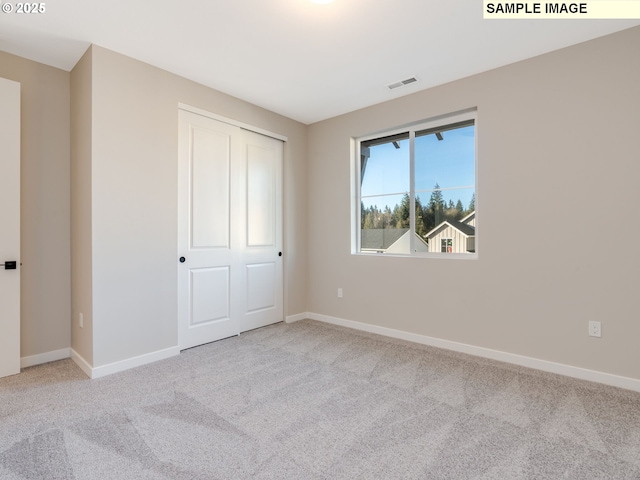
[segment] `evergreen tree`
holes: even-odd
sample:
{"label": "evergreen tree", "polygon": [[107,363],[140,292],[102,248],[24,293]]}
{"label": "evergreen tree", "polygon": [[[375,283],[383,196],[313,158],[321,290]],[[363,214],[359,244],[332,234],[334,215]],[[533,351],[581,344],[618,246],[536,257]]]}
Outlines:
{"label": "evergreen tree", "polygon": [[384,210],[383,215],[383,223],[382,228],[395,228],[395,221],[394,223],[392,212],[389,206],[387,205]]}
{"label": "evergreen tree", "polygon": [[470,201],[468,209],[469,213],[475,211],[475,192],[474,192]]}
{"label": "evergreen tree", "polygon": [[371,211],[367,211],[365,218],[364,217],[362,228],[365,229],[371,229],[375,228],[373,215]]}
{"label": "evergreen tree", "polygon": [[409,196],[406,192],[402,198],[400,205],[395,209],[394,216],[396,220],[396,228],[409,228],[410,222],[410,200]]}
{"label": "evergreen tree", "polygon": [[428,205],[422,207],[422,218],[424,227],[426,232],[430,231],[435,225],[435,221],[434,218],[433,213],[429,207]]}
{"label": "evergreen tree", "polygon": [[444,214],[445,204],[442,192],[438,183],[434,184],[434,190],[432,193],[429,201],[428,208],[430,211],[430,215],[433,225],[429,228],[432,228],[441,223],[444,219]]}
{"label": "evergreen tree", "polygon": [[436,182],[434,189],[430,197],[429,206],[430,208],[434,209],[437,207],[444,208],[444,200],[442,192],[438,183]]}
{"label": "evergreen tree", "polygon": [[425,222],[423,216],[424,209],[421,203],[419,196],[415,200],[415,231],[420,237],[424,237],[424,235],[427,231]]}

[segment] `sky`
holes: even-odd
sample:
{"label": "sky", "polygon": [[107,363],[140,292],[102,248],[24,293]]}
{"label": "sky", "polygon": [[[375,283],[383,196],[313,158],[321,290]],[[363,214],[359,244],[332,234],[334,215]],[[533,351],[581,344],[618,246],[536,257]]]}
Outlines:
{"label": "sky", "polygon": [[[415,145],[415,175],[416,193],[423,205],[427,204],[436,183],[441,187],[446,204],[452,199],[455,205],[459,198],[466,210],[475,190],[475,150],[474,125],[442,132],[443,140],[439,141],[434,134],[416,136]],[[387,205],[393,210],[394,206],[399,203],[404,193],[409,192],[410,184],[409,151],[409,139],[397,141],[399,150],[391,142],[370,147],[370,152],[361,189],[361,194],[365,209],[374,204],[381,210]]]}

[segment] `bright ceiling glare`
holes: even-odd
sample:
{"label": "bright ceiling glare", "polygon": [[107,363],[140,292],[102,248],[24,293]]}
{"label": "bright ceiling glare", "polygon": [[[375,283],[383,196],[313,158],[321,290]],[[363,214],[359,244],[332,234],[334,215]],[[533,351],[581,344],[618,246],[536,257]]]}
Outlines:
{"label": "bright ceiling glare", "polygon": [[313,3],[320,4],[327,4],[332,2],[335,0],[309,0]]}

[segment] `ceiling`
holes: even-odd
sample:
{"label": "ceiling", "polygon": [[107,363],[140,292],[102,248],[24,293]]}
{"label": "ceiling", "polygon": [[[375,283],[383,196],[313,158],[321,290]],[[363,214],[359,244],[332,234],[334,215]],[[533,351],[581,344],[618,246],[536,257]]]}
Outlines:
{"label": "ceiling", "polygon": [[[308,124],[604,35],[640,24],[640,20],[482,20],[482,1],[458,0],[337,0],[324,6],[304,0],[53,0],[45,3],[46,12],[38,14],[0,14],[0,50],[70,71],[91,43],[148,63],[299,121]],[[386,86],[415,75],[417,82],[392,90]]]}

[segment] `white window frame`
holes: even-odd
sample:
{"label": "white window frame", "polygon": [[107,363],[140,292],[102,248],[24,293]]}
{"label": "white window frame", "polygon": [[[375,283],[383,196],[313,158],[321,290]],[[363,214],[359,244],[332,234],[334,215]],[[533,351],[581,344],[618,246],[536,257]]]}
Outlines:
{"label": "white window frame", "polygon": [[[479,208],[478,169],[478,135],[479,130],[477,109],[473,108],[451,114],[443,115],[366,135],[351,138],[351,230],[351,253],[355,255],[376,256],[418,257],[442,259],[478,259],[478,212]],[[449,125],[470,120],[474,120],[475,143],[474,150],[475,154],[474,165],[475,171],[474,178],[475,208],[476,216],[475,253],[441,253],[438,245],[438,252],[416,252],[414,235],[410,235],[410,253],[405,254],[393,253],[381,253],[361,251],[361,142],[409,132],[410,178],[410,233],[415,230],[415,172],[414,159],[415,149],[414,145],[415,133],[420,131]]]}
{"label": "white window frame", "polygon": [[[453,253],[454,247],[454,239],[452,238],[441,238],[440,252],[439,253]],[[446,251],[442,251],[442,242],[450,242],[451,244],[452,251],[450,252],[447,251],[446,248],[450,245],[445,244],[445,250]]]}

